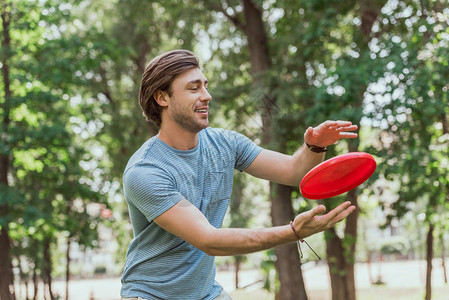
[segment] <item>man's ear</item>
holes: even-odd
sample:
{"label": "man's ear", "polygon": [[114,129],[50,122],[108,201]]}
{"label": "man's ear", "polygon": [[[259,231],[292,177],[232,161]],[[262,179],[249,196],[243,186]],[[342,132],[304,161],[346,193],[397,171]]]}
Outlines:
{"label": "man's ear", "polygon": [[158,91],[154,92],[153,96],[156,101],[160,106],[164,107],[168,106],[169,96],[167,92],[160,90],[156,90]]}

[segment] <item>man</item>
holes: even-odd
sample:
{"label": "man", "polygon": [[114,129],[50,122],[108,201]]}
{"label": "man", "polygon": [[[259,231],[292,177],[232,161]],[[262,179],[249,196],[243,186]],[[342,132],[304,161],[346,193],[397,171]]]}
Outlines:
{"label": "man", "polygon": [[174,50],[154,58],[145,70],[140,87],[139,101],[146,119],[159,126],[159,133],[145,142],[130,159],[123,175],[124,190],[134,231],[134,238],[129,245],[122,280],[121,296],[126,299],[232,299],[215,280],[215,269],[214,256],[244,254],[263,250],[304,238],[327,229],[348,216],[356,208],[347,202],[324,215],[325,207],[321,205],[299,215],[289,224],[272,228],[254,229],[220,228],[230,199],[234,169],[244,171],[254,176],[287,185],[297,186],[304,175],[313,167],[324,159],[325,147],[333,144],[341,138],[355,138],[357,126],[344,121],[327,121],[314,128],[308,128],[303,138],[309,146],[304,146],[291,156],[264,149],[256,145],[246,137],[233,131],[208,127],[209,102],[213,99],[207,89],[208,81],[200,70],[198,60],[193,53],[183,50]]}

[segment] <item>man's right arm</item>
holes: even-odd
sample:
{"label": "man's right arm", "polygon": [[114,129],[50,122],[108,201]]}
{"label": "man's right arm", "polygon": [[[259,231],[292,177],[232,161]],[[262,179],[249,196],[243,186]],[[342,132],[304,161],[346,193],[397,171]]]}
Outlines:
{"label": "man's right arm", "polygon": [[[210,224],[205,216],[193,205],[188,200],[184,199],[156,218],[154,220],[157,224],[169,232],[177,236],[211,256],[220,256],[246,254],[272,248],[279,245],[291,242],[298,240],[289,224],[269,228],[257,229],[231,228],[221,228],[217,229]],[[304,238],[316,233],[326,230],[345,218],[356,208],[348,202],[345,202],[327,214],[319,215],[325,211],[325,206],[320,205],[308,211],[297,216],[294,220],[295,229],[302,238]]]}

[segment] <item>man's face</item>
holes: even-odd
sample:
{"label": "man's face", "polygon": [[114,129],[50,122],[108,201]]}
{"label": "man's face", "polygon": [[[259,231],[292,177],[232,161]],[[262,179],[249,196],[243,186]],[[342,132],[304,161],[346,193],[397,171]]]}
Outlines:
{"label": "man's face", "polygon": [[189,131],[197,133],[208,126],[209,122],[208,118],[209,102],[212,98],[207,89],[208,82],[206,78],[198,68],[193,68],[177,76],[172,83],[171,88],[170,103],[168,106],[169,115],[176,124]]}

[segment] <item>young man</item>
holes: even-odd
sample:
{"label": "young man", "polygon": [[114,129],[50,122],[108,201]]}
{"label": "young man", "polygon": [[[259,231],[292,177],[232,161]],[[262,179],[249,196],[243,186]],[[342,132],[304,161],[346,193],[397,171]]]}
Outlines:
{"label": "young man", "polygon": [[347,201],[325,215],[323,204],[297,216],[291,224],[271,228],[253,229],[220,228],[230,199],[234,169],[244,171],[254,176],[287,185],[297,186],[304,175],[313,167],[324,159],[324,148],[343,138],[355,138],[357,126],[345,121],[327,121],[314,128],[308,127],[303,139],[309,146],[304,146],[291,156],[264,149],[256,145],[243,135],[229,130],[208,128],[209,103],[212,99],[207,88],[208,81],[200,70],[198,60],[193,53],[183,50],[175,50],[163,54],[152,60],[146,69],[141,82],[139,101],[146,119],[155,123],[159,128],[159,133],[145,142],[130,159],[123,175],[124,190],[134,231],[134,238],[129,245],[122,280],[121,296],[125,299],[231,299],[215,280],[215,269],[214,256],[244,254],[267,249],[304,238],[327,229],[348,216],[356,208]]}

